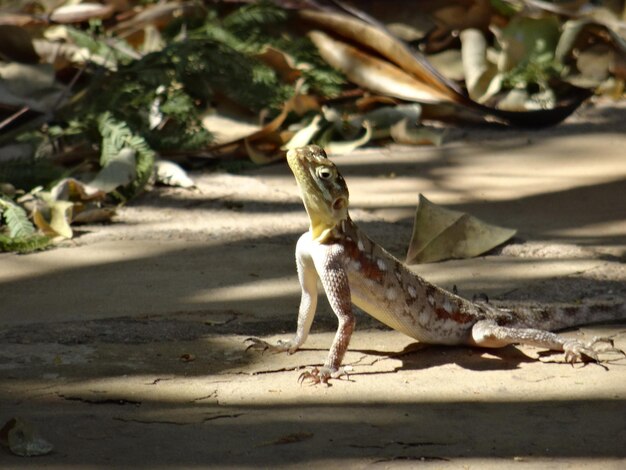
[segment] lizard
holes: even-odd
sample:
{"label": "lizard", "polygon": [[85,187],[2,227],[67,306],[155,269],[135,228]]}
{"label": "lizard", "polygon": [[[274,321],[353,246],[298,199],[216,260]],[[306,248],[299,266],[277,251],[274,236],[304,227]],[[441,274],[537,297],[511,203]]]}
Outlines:
{"label": "lizard", "polygon": [[295,353],[307,339],[317,307],[318,278],[338,319],[337,330],[324,365],[300,376],[315,383],[325,383],[348,373],[341,365],[355,327],[353,304],[386,325],[423,343],[443,345],[464,345],[488,348],[498,348],[513,344],[525,344],[564,352],[566,362],[599,361],[598,354],[603,344],[616,352],[611,339],[595,338],[586,343],[557,334],[552,331],[583,324],[626,319],[626,302],[618,302],[618,306],[605,304],[564,306],[550,311],[525,307],[515,310],[497,307],[485,301],[470,301],[425,280],[365,235],[351,219],[348,211],[349,193],[345,180],[321,147],[310,145],[287,151],[287,162],[295,177],[310,223],[309,230],[300,237],[296,246],[296,262],[301,294],[296,333],[292,339],[273,345],[257,338],[248,338],[250,348]]}

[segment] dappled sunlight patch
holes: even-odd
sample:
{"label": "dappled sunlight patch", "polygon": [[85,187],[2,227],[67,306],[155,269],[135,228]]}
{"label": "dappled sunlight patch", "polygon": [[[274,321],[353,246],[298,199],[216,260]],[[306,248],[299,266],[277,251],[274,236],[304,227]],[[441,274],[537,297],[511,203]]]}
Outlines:
{"label": "dappled sunlight patch", "polygon": [[258,299],[269,299],[278,296],[290,295],[299,296],[300,290],[294,275],[271,279],[261,279],[229,286],[212,288],[195,294],[186,300],[191,303],[222,302],[242,301]]}

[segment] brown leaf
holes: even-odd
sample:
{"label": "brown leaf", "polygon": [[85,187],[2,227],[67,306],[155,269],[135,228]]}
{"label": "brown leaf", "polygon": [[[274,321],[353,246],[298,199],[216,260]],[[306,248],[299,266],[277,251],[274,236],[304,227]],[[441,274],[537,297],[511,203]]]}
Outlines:
{"label": "brown leaf", "polygon": [[301,75],[301,71],[296,67],[294,59],[286,53],[280,50],[270,46],[265,46],[263,50],[256,55],[257,58],[276,71],[283,81],[287,83],[294,83]]}
{"label": "brown leaf", "polygon": [[55,185],[50,191],[51,198],[54,200],[90,201],[91,200],[101,200],[106,196],[105,192],[95,187],[88,185],[85,183],[74,178],[64,178]]}
{"label": "brown leaf", "polygon": [[432,94],[441,100],[464,103],[466,99],[455,84],[445,79],[439,72],[434,69],[422,55],[413,51],[404,43],[382,28],[372,25],[353,17],[337,13],[323,12],[308,10],[302,10],[299,15],[309,21],[313,22],[319,27],[344,37],[375,51],[389,61],[415,77],[421,83],[430,89]]}
{"label": "brown leaf", "polygon": [[301,84],[300,80],[296,85],[296,91],[292,97],[284,104],[281,113],[271,121],[260,129],[244,137],[221,143],[210,148],[211,151],[223,151],[227,150],[231,152],[243,151],[254,163],[261,164],[266,164],[277,160],[284,157],[285,152],[279,149],[291,138],[293,134],[281,132],[281,128],[285,120],[291,111],[298,114],[302,114],[309,111],[315,111],[319,110],[319,104],[316,98],[307,95],[299,94]]}
{"label": "brown leaf", "polygon": [[102,207],[92,204],[88,204],[76,203],[74,206],[74,212],[72,222],[74,224],[90,224],[108,222],[116,213],[115,209],[111,207]]}
{"label": "brown leaf", "polygon": [[[319,28],[351,41],[356,47],[337,40],[330,41],[321,36],[326,51],[320,51],[321,55],[333,65],[328,58],[339,64],[343,63],[338,59],[346,57],[342,70],[350,77],[361,78],[360,71],[349,71],[350,67],[365,67],[367,82],[355,81],[358,85],[369,87],[375,91],[381,89],[376,76],[376,67],[386,61],[363,51],[371,49],[390,62],[382,66],[382,70],[389,70],[392,78],[403,77],[396,82],[401,85],[405,84],[407,75],[411,77],[424,87],[422,93],[430,96],[430,101],[437,100],[441,103],[447,102],[463,106],[462,112],[468,111],[484,117],[488,116],[508,124],[524,127],[539,127],[557,124],[571,114],[585,100],[591,95],[591,91],[573,87],[567,87],[560,94],[553,109],[544,109],[518,112],[502,110],[483,105],[464,95],[458,86],[435,69],[422,54],[413,50],[374,21],[353,7],[349,7],[353,16],[337,13],[303,10],[299,12],[301,17],[313,23]],[[389,80],[385,73],[380,73],[380,80]],[[388,96],[399,96],[391,90]],[[391,89],[396,84],[390,79]],[[388,68],[394,64],[395,68]]]}
{"label": "brown leaf", "polygon": [[313,31],[308,34],[324,60],[347,76],[349,80],[358,85],[374,92],[406,100],[435,103],[449,100],[446,96],[435,89],[420,82],[410,75],[394,65],[362,51],[344,42],[339,41],[320,31]]}

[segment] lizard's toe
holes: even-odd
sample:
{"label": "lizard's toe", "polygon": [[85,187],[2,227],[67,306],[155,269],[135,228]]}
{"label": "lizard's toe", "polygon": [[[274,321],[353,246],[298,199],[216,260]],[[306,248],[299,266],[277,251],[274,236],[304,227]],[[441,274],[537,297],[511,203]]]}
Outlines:
{"label": "lizard's toe", "polygon": [[601,352],[609,352],[618,353],[626,356],[626,352],[614,347],[614,343],[612,339],[603,337],[594,337],[592,340],[585,344],[577,340],[572,340],[565,343],[563,347],[565,354],[565,360],[570,363],[590,361],[599,363],[601,360],[597,354]]}
{"label": "lizard's toe", "polygon": [[320,368],[315,367],[310,371],[306,371],[300,374],[298,381],[301,384],[307,381],[314,385],[322,383],[328,385],[329,379],[339,379],[343,377],[349,378],[348,372],[353,369],[348,366],[335,369],[325,366]]}
{"label": "lizard's toe", "polygon": [[301,385],[306,381],[314,385],[321,383],[327,383],[328,378],[325,379],[325,375],[321,374],[320,369],[316,367],[310,371],[306,371],[300,374],[298,381]]}
{"label": "lizard's toe", "polygon": [[246,351],[251,349],[256,350],[263,352],[268,351],[276,353],[288,351],[289,353],[293,352],[291,349],[291,341],[280,341],[275,345],[258,338],[250,337],[243,341],[251,343],[247,346]]}

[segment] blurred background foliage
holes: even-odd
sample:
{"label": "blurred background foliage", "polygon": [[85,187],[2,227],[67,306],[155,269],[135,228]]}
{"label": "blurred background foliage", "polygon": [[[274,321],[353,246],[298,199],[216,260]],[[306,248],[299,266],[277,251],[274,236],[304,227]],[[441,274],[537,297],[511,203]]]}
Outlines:
{"label": "blurred background foliage", "polygon": [[30,251],[73,236],[73,225],[109,221],[118,206],[157,183],[188,187],[194,185],[182,168],[219,160],[247,159],[258,165],[281,159],[288,148],[316,142],[339,154],[374,141],[421,145],[441,145],[444,126],[496,122],[502,126],[556,125],[591,95],[623,99],[626,74],[626,6],[624,1],[456,0],[430,1],[369,0],[348,2],[303,0],[249,1],[97,0],[0,1],[0,250]]}

